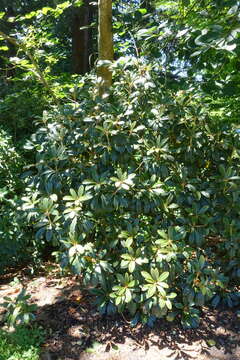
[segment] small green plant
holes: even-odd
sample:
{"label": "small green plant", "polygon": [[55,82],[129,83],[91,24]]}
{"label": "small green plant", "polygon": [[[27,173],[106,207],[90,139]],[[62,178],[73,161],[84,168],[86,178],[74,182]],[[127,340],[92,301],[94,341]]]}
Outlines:
{"label": "small green plant", "polygon": [[39,360],[39,356],[41,351],[41,345],[44,341],[44,335],[45,337],[44,331],[40,328],[36,327],[30,328],[22,327],[18,327],[15,331],[10,333],[0,329],[0,360]]}
{"label": "small green plant", "polygon": [[9,297],[4,297],[5,302],[1,304],[2,306],[6,308],[7,311],[5,316],[5,320],[10,328],[10,326],[16,327],[20,325],[27,325],[31,323],[35,318],[35,316],[32,312],[36,311],[37,307],[35,304],[29,304],[28,301],[30,297],[30,295],[26,294],[26,289],[23,288],[22,290],[16,298],[17,299],[12,299]]}

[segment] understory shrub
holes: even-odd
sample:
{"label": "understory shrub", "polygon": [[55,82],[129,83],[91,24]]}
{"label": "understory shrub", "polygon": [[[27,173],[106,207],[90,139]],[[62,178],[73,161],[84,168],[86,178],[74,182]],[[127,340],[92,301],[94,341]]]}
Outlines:
{"label": "understory shrub", "polygon": [[27,259],[27,252],[26,245],[28,244],[29,236],[29,231],[25,231],[27,226],[24,226],[20,213],[18,209],[20,205],[20,195],[23,190],[23,183],[19,175],[23,172],[24,159],[14,147],[11,137],[7,134],[4,130],[0,129],[0,255],[0,273],[2,273],[8,266],[14,266]]}
{"label": "understory shrub", "polygon": [[31,256],[30,253],[29,242],[31,238],[31,232],[23,222],[21,215],[19,211],[20,201],[18,197],[8,198],[6,194],[4,197],[4,192],[0,193],[0,255],[1,253],[0,262],[0,274],[5,272],[7,268],[22,264],[26,264],[29,260]]}
{"label": "understory shrub", "polygon": [[18,190],[21,185],[19,178],[23,164],[23,160],[20,155],[16,150],[13,144],[11,136],[7,134],[7,132],[0,128],[0,189],[5,188],[9,191]]}
{"label": "understory shrub", "polygon": [[0,79],[0,126],[6,128],[6,127],[13,137],[15,143],[23,142],[26,137],[33,133],[35,127],[35,123],[38,117],[41,117],[43,109],[47,106],[47,98],[41,86],[35,82],[25,78],[17,77],[4,84]]}
{"label": "understory shrub", "polygon": [[26,146],[32,151],[37,151],[36,168],[29,181],[23,207],[29,222],[36,228],[36,242],[50,242],[60,247],[57,256],[63,267],[70,267],[76,274],[82,274],[84,282],[97,297],[97,303],[101,312],[106,313],[129,311],[134,325],[140,320],[151,325],[155,319],[165,317],[170,321],[179,315],[185,328],[197,326],[201,307],[208,303],[216,306],[222,301],[233,307],[240,299],[234,287],[239,284],[240,270],[240,223],[239,219],[240,201],[239,175],[240,135],[232,128],[223,130],[211,125],[207,106],[193,89],[174,90],[178,88],[177,82],[167,89],[156,65],[150,66],[132,58],[119,59],[114,66],[114,84],[109,94],[99,99],[95,76],[88,76],[78,87],[72,90],[72,99],[64,105],[44,114],[42,126]]}

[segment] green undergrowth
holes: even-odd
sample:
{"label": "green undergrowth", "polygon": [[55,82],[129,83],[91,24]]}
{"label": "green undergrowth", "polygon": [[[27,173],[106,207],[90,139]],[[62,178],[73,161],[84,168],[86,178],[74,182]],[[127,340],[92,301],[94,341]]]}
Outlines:
{"label": "green undergrowth", "polygon": [[28,258],[26,249],[29,243],[29,232],[23,224],[18,211],[20,198],[24,185],[20,176],[23,171],[25,160],[20,151],[14,145],[12,137],[4,129],[0,128],[0,251],[1,255],[0,264],[0,273],[4,272],[7,267],[17,265],[26,262]]}
{"label": "green undergrowth", "polygon": [[12,333],[0,329],[0,360],[38,360],[40,353],[41,349],[41,345],[44,339],[44,334],[43,330],[36,327],[33,328],[19,327]]}

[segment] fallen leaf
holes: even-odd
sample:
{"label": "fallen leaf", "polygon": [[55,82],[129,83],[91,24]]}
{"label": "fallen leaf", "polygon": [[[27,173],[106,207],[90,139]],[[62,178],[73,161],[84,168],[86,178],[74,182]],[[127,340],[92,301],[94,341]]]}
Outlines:
{"label": "fallen leaf", "polygon": [[216,341],[212,339],[208,339],[210,340],[207,340],[207,344],[212,347],[216,345]]}

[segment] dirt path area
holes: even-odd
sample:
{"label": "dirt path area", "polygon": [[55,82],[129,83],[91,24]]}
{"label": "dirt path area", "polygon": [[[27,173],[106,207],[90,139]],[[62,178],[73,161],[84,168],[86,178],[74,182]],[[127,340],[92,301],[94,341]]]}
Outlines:
{"label": "dirt path area", "polygon": [[[23,283],[31,297],[31,302],[36,303],[38,307],[36,321],[47,331],[48,335],[43,348],[42,360],[172,360],[176,359],[183,360],[197,359],[202,360],[240,360],[240,324],[239,309],[229,310],[221,310],[204,309],[201,323],[199,329],[189,330],[183,330],[178,323],[169,323],[160,319],[152,329],[140,325],[134,328],[130,326],[127,320],[120,316],[110,318],[100,316],[93,305],[94,299],[90,295],[80,291],[75,278],[69,277],[63,279],[51,276],[43,276],[31,280],[25,279]],[[0,286],[0,304],[4,296],[16,296],[21,289],[21,285],[12,283]]]}

